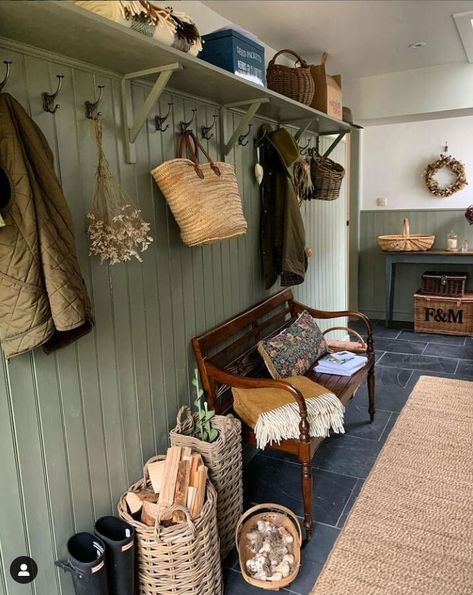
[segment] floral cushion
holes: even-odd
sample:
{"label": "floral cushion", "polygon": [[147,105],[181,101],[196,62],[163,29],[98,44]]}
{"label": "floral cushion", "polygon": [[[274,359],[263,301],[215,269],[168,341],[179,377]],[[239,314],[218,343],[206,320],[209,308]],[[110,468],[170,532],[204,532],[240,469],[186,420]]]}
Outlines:
{"label": "floral cushion", "polygon": [[327,352],[327,344],[319,327],[308,311],[303,311],[296,321],[277,335],[268,339],[261,340],[258,344],[258,351],[262,356],[272,377],[276,379],[299,375],[304,375],[313,363]]}

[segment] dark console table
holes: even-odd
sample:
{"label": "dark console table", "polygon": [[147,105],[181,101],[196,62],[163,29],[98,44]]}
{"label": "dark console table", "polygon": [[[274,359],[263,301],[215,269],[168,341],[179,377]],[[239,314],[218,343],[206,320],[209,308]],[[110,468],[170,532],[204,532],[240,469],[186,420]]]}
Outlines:
{"label": "dark console table", "polygon": [[465,252],[451,252],[439,250],[431,250],[422,252],[385,252],[386,303],[386,309],[385,324],[388,328],[392,323],[394,303],[394,294],[396,265],[401,264],[423,264],[428,265],[450,264],[473,265],[473,251]]}

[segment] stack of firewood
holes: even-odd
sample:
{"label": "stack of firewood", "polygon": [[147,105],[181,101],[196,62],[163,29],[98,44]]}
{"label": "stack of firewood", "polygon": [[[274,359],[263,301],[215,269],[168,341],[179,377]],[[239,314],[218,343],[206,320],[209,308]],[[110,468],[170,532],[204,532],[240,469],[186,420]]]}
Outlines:
{"label": "stack of firewood", "polygon": [[178,505],[186,507],[193,519],[200,515],[205,499],[208,470],[204,464],[201,455],[186,447],[173,446],[168,449],[165,459],[153,462],[148,465],[148,472],[152,488],[136,492],[127,492],[126,500],[130,513],[136,518],[140,518],[143,523],[149,526],[154,526],[158,518],[165,524],[179,523],[185,520],[185,516],[182,511],[166,512],[172,505]]}

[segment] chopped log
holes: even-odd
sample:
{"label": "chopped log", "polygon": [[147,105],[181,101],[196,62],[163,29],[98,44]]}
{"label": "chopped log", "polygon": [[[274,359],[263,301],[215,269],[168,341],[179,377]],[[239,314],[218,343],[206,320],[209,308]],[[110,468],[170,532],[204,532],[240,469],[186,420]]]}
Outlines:
{"label": "chopped log", "polygon": [[129,509],[131,515],[134,515],[142,509],[143,502],[139,495],[134,492],[128,492],[125,497],[125,499]]}
{"label": "chopped log", "polygon": [[205,500],[206,490],[206,486],[208,474],[208,470],[205,465],[201,465],[198,470],[198,479],[197,490],[191,513],[193,519],[200,515]]}
{"label": "chopped log", "polygon": [[161,461],[156,461],[148,465],[148,471],[150,479],[153,489],[156,494],[159,494],[162,490],[164,474],[166,462],[165,459]]}
{"label": "chopped log", "polygon": [[166,508],[170,506],[174,503],[174,495],[175,493],[177,476],[181,457],[181,447],[173,446],[168,449],[165,463],[164,472],[160,497],[160,506]]}
{"label": "chopped log", "polygon": [[[190,457],[187,457],[187,460],[181,460],[179,464],[176,485],[176,489],[174,499],[174,504],[186,506],[187,495],[187,491],[189,484],[191,465]],[[184,513],[180,511],[176,511],[173,516],[173,522],[182,522],[186,519]]]}
{"label": "chopped log", "polygon": [[160,509],[158,504],[149,502],[150,501],[144,501],[142,511],[141,518],[141,522],[147,525],[147,526],[154,527],[156,523]]}

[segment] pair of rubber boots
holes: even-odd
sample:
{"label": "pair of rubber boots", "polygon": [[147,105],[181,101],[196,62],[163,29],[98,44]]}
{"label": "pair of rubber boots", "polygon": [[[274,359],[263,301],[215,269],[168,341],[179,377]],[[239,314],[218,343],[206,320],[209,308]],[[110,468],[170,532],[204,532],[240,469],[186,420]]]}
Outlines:
{"label": "pair of rubber boots", "polygon": [[78,533],[70,538],[67,545],[68,553],[68,560],[55,562],[57,566],[71,573],[76,595],[134,595],[134,528],[117,517],[107,516],[99,519],[95,525],[95,535],[88,533]]}

